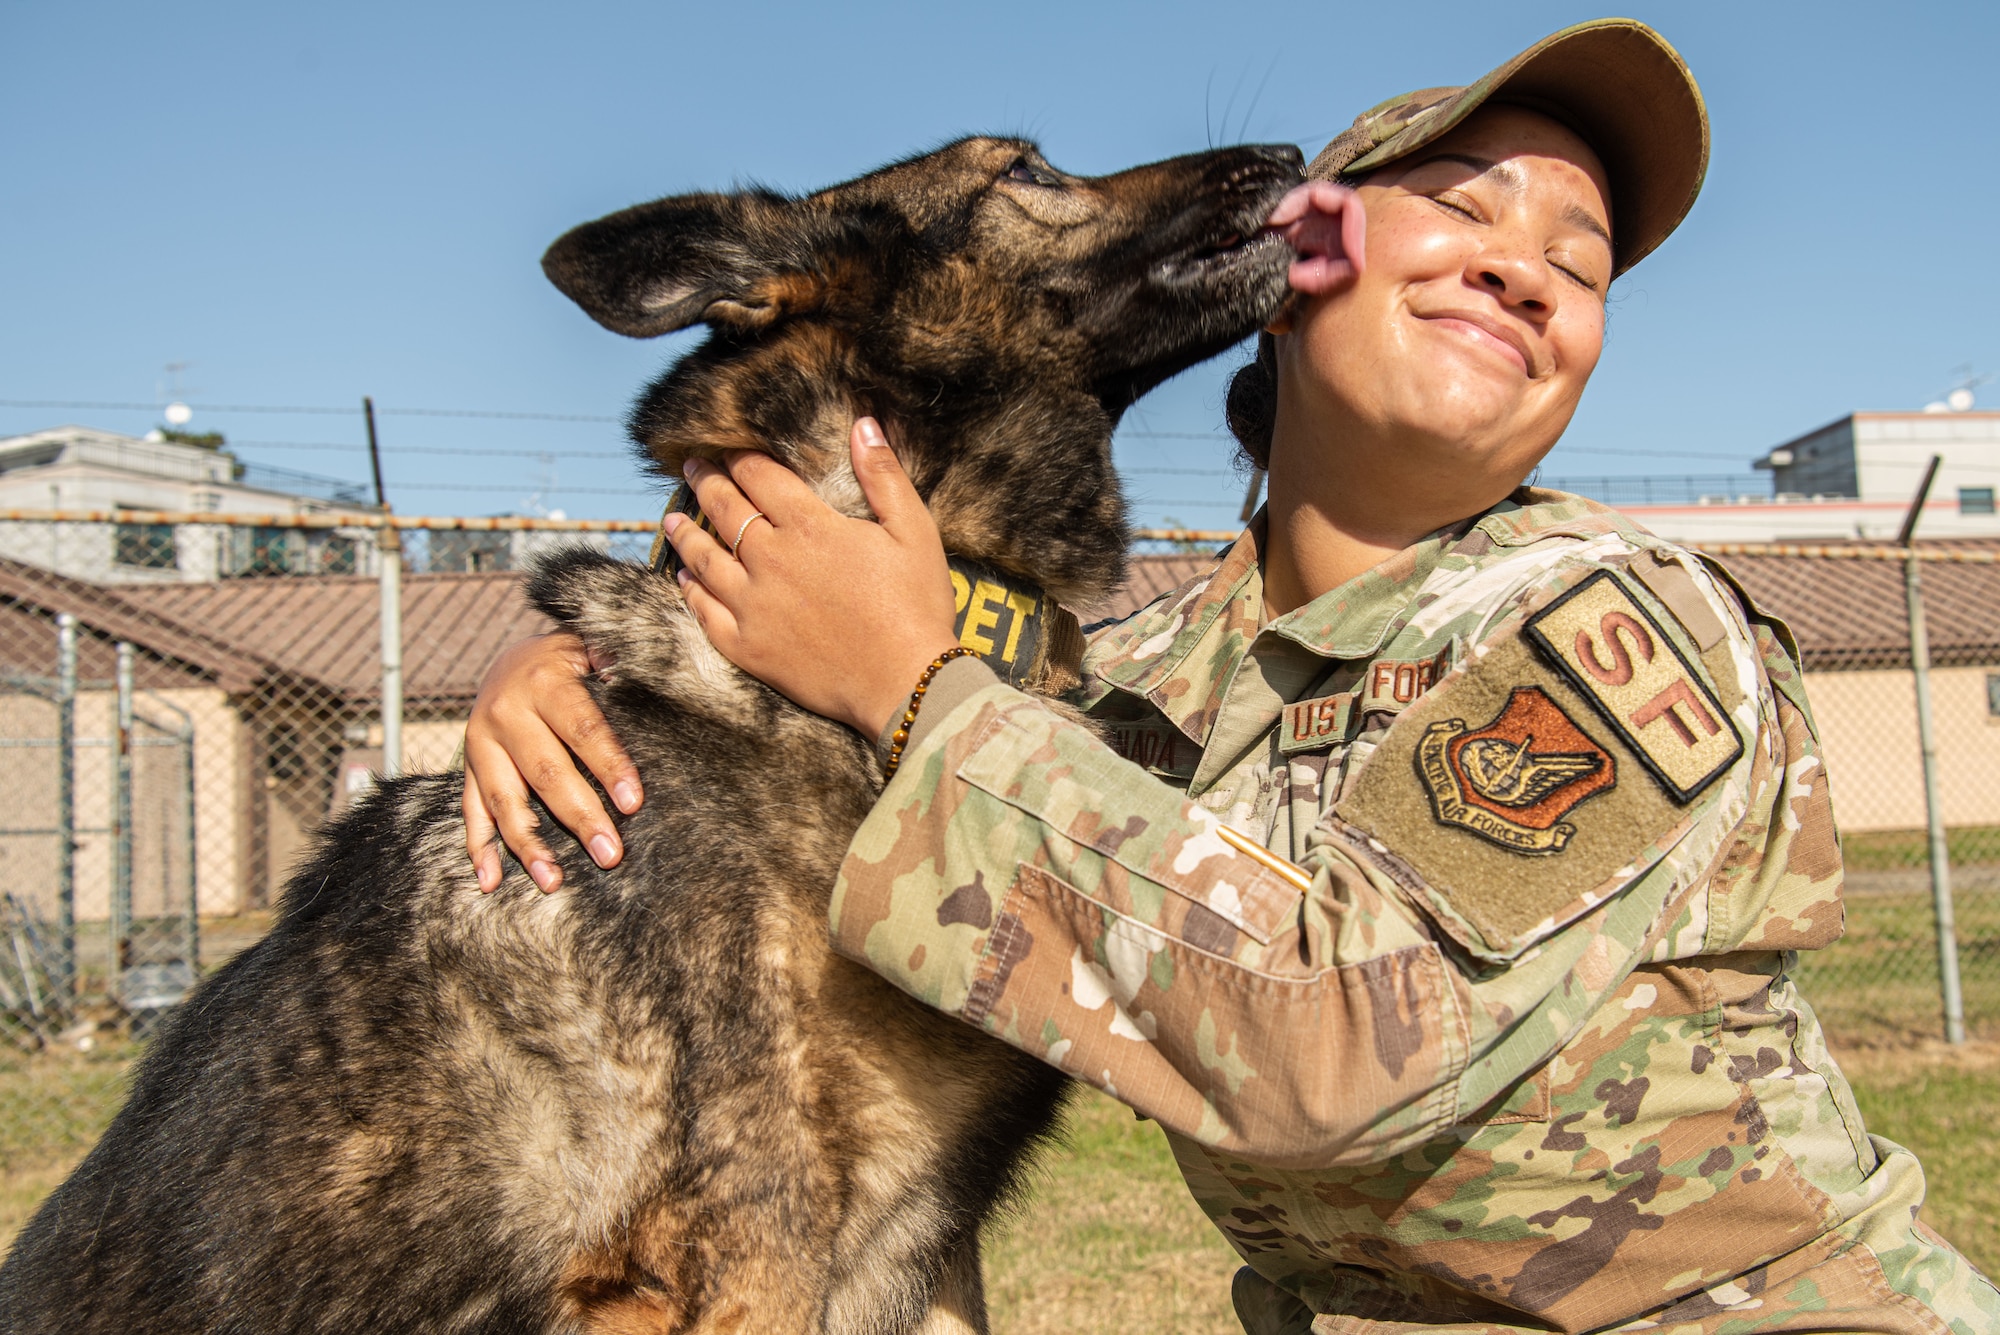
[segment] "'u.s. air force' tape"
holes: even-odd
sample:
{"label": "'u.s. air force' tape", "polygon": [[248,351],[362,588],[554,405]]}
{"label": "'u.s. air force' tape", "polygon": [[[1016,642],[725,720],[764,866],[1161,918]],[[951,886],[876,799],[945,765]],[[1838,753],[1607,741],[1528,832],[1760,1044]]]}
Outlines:
{"label": "'u.s. air force' tape", "polygon": [[[955,606],[955,628],[961,644],[970,649],[1011,685],[1021,686],[1038,660],[1052,608],[1039,586],[965,557],[947,555]],[[665,517],[676,512],[687,515],[718,541],[725,541],[701,509],[691,488],[681,483],[671,497],[650,551],[649,564],[658,574],[677,575],[683,565],[665,537]]]}

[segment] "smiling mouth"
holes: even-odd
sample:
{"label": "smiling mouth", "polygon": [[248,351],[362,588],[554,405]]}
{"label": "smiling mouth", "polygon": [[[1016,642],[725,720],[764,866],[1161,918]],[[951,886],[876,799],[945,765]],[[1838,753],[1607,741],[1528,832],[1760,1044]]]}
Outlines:
{"label": "smiling mouth", "polygon": [[1417,317],[1452,329],[1465,341],[1507,360],[1519,368],[1523,374],[1533,377],[1533,368],[1526,351],[1513,340],[1460,313],[1453,311]]}

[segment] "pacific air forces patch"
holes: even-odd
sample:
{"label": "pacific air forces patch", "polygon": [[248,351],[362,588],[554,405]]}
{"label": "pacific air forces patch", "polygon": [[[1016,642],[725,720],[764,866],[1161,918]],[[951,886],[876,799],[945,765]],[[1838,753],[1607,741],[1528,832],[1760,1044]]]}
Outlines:
{"label": "pacific air forces patch", "polygon": [[1417,748],[1418,766],[1438,820],[1455,825],[1516,852],[1543,854],[1561,852],[1577,829],[1562,818],[1582,802],[1616,785],[1616,759],[1574,724],[1540,687],[1524,686],[1513,690],[1506,708],[1482,727],[1469,729],[1466,719],[1446,718],[1428,725]]}

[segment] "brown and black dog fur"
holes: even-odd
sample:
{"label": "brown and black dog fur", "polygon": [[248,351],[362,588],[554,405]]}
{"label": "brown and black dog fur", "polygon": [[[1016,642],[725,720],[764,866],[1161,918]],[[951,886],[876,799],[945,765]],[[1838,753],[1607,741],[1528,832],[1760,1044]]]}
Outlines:
{"label": "brown and black dog fur", "polygon": [[[84,1164],[41,1207],[0,1270],[0,1332],[28,1333],[325,1332],[983,1332],[978,1234],[1055,1120],[1064,1085],[1058,1073],[917,1003],[827,947],[828,897],[848,841],[882,788],[869,739],[797,708],[734,669],[707,644],[669,578],[589,553],[570,553],[537,571],[529,596],[616,664],[590,686],[641,771],[648,802],[622,825],[625,861],[603,872],[549,820],[566,888],[544,898],[515,866],[495,896],[478,896],[462,847],[457,775],[400,778],[327,829],[285,893],[273,932],[198,988],[141,1063],[130,1101]],[[847,512],[864,513],[844,445],[856,414],[879,416],[952,550],[1039,584],[1068,606],[1088,606],[1120,581],[1127,532],[1109,444],[1116,419],[1146,389],[1256,330],[1284,302],[1289,248],[1259,228],[1301,165],[1291,148],[1227,148],[1089,180],[1054,171],[1029,142],[974,137],[800,200],[762,192],[671,197],[574,230],[544,260],[554,282],[611,330],[647,337],[705,321],[711,334],[647,391],[632,414],[634,436],[659,472],[729,447],[769,450]],[[1039,681],[1052,694],[1074,679],[1076,635],[1048,635],[1073,661],[1045,663]]]}

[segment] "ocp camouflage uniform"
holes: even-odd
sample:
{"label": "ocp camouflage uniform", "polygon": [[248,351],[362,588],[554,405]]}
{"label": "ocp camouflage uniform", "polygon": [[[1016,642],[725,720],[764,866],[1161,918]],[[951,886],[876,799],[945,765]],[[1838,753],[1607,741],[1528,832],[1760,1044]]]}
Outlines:
{"label": "ocp camouflage uniform", "polygon": [[1265,625],[1254,528],[1210,572],[1094,638],[1078,699],[1113,741],[964,664],[849,851],[832,906],[836,945],[918,997],[1106,1091],[1161,1123],[1197,1200],[1250,1266],[1237,1282],[1238,1308],[1269,1330],[1995,1331],[2000,1295],[1916,1217],[1925,1182],[1914,1156],[1868,1133],[1792,973],[1799,951],[1826,947],[1842,931],[1840,852],[1794,643],[1717,569],[1581,498],[1528,491]]}

